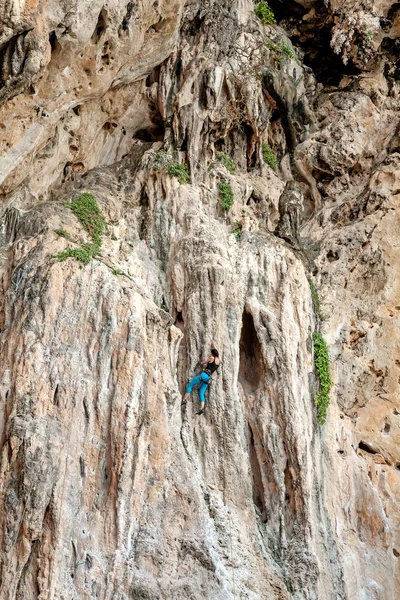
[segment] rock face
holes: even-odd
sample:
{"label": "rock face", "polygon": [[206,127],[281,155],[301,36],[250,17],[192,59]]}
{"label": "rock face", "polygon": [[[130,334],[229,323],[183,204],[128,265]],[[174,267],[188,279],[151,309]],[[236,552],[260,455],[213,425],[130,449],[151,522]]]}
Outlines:
{"label": "rock face", "polygon": [[[397,2],[361,2],[357,10],[347,0],[312,2],[269,3],[281,25],[261,23],[250,0],[126,2],[11,2],[0,0],[0,177],[2,193],[0,243],[1,410],[0,415],[0,597],[5,600],[62,599],[136,600],[195,599],[396,600],[400,583],[400,400],[399,285],[400,175],[398,57],[399,10]],[[326,425],[318,424],[314,402],[319,386],[314,366],[312,333],[321,330],[329,346],[333,387]],[[206,416],[196,416],[197,392],[181,407],[186,381],[197,373],[214,339],[224,362],[209,388]],[[106,220],[96,247],[94,229],[70,203],[92,194]],[[319,292],[320,308],[312,293],[311,280]]]}

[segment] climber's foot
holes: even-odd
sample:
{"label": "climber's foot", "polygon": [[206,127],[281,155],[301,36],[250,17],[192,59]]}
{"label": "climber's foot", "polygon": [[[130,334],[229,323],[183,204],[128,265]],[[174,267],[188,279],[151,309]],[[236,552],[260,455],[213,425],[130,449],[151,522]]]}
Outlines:
{"label": "climber's foot", "polygon": [[204,412],[204,409],[200,409],[200,410],[196,412],[196,415],[200,415],[204,414],[205,410]]}

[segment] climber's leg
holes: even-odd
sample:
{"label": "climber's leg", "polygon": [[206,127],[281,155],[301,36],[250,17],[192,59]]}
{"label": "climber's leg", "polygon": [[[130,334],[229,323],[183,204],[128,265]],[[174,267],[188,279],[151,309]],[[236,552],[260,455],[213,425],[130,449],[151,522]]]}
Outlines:
{"label": "climber's leg", "polygon": [[205,373],[201,373],[201,378],[202,384],[199,391],[200,400],[201,404],[200,405],[200,410],[195,414],[203,414],[204,412],[205,400],[205,393],[207,389],[209,380],[210,380],[210,376]]}
{"label": "climber's leg", "polygon": [[190,381],[187,386],[185,396],[184,394],[183,402],[186,402],[194,386],[199,385],[202,383],[201,374],[197,376]]}

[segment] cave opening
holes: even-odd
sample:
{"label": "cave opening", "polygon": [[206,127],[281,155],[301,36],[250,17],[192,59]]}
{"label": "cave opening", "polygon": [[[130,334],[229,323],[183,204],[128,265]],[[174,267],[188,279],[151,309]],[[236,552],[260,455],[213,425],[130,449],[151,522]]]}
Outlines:
{"label": "cave opening", "polygon": [[57,36],[55,31],[52,31],[49,35],[49,42],[51,47],[51,51],[54,52],[56,48],[57,44]]}
{"label": "cave opening", "polygon": [[164,124],[162,123],[154,123],[154,125],[144,129],[139,130],[135,133],[134,138],[142,141],[149,142],[155,142],[164,140],[165,132]]}
{"label": "cave opening", "polygon": [[[148,118],[149,124],[141,129],[135,132],[134,137],[136,139],[147,142],[152,142],[163,141],[165,136],[165,125],[164,120],[155,101],[149,98],[148,101]],[[146,87],[149,88],[155,83],[159,83],[160,73],[160,67],[156,67],[146,78]]]}
{"label": "cave opening", "polygon": [[301,20],[307,11],[304,7],[294,0],[286,0],[283,2],[280,0],[268,0],[268,3],[273,13],[278,24],[282,21],[289,19]]}
{"label": "cave opening", "polygon": [[242,325],[240,341],[240,355],[239,380],[245,391],[252,392],[256,391],[259,387],[264,373],[264,368],[261,345],[256,332],[252,315],[244,309],[242,320]]}
{"label": "cave opening", "polygon": [[341,57],[334,52],[330,45],[333,22],[329,7],[323,5],[318,7],[316,14],[308,19],[303,18],[312,11],[293,0],[287,0],[283,2],[279,0],[269,0],[269,4],[274,14],[278,24],[284,28],[294,45],[301,48],[305,54],[304,59],[304,64],[312,69],[318,81],[326,85],[338,86],[344,75],[358,75],[361,71],[350,62],[346,66],[342,61]]}
{"label": "cave opening", "polygon": [[107,10],[103,7],[101,11],[100,12],[97,23],[92,36],[92,40],[95,44],[96,43],[100,40],[100,38],[105,31],[107,26]]}
{"label": "cave opening", "polygon": [[146,128],[136,131],[133,137],[142,141],[149,142],[155,142],[164,140],[165,132],[165,128],[162,119],[158,119],[157,116],[152,116],[152,125]]}

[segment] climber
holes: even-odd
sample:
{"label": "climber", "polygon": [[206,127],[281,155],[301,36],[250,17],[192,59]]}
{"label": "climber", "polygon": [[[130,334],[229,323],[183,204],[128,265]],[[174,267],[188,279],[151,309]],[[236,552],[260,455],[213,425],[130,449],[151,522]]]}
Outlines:
{"label": "climber", "polygon": [[221,359],[219,357],[219,353],[214,342],[211,343],[211,356],[206,360],[201,362],[200,364],[203,368],[202,372],[189,382],[182,403],[185,404],[194,386],[201,385],[199,392],[200,400],[201,404],[200,409],[196,414],[199,415],[204,414],[205,396],[205,392],[210,381],[212,374],[216,372],[221,363]]}

